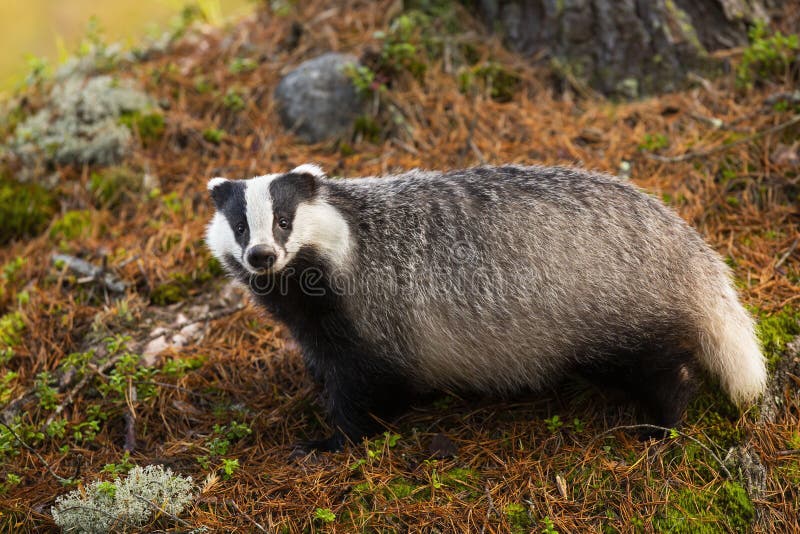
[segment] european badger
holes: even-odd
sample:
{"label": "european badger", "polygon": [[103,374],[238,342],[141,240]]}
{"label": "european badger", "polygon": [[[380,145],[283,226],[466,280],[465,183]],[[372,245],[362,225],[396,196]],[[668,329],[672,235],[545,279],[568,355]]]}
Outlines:
{"label": "european badger", "polygon": [[442,389],[504,396],[541,387],[572,371],[611,378],[643,402],[660,426],[678,424],[694,390],[697,362],[719,380],[733,401],[741,405],[756,399],[765,387],[766,372],[751,318],[739,303],[726,265],[692,228],[656,199],[612,177],[577,169],[515,166],[481,167],[444,173],[414,171],[394,177],[329,180],[318,167],[306,164],[286,173],[241,180],[214,178],[207,184],[217,211],[207,229],[207,245],[231,275],[249,287],[255,300],[288,328],[299,343],[308,369],[324,390],[334,435],[309,446],[331,450],[379,430],[374,416],[385,420],[401,412],[419,395]]}

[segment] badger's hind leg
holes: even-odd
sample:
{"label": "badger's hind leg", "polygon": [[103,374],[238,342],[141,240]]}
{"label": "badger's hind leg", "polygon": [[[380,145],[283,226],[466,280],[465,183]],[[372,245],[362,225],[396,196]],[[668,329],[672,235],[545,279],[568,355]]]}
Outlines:
{"label": "badger's hind leg", "polygon": [[[617,350],[603,362],[591,366],[586,374],[593,381],[601,385],[610,386],[620,390],[643,408],[647,418],[639,422],[665,428],[673,428],[681,423],[687,407],[697,391],[696,377],[697,373],[692,352],[676,344],[649,343],[633,350]],[[639,434],[644,438],[663,436],[665,432],[661,429],[645,428]]]}
{"label": "badger's hind leg", "polygon": [[[632,363],[632,371],[627,389],[634,398],[639,401],[650,417],[645,423],[664,428],[674,428],[681,424],[687,408],[697,391],[697,370],[692,351],[676,345],[659,344],[639,353]],[[640,435],[644,438],[663,437],[666,432],[662,428],[643,429]]]}

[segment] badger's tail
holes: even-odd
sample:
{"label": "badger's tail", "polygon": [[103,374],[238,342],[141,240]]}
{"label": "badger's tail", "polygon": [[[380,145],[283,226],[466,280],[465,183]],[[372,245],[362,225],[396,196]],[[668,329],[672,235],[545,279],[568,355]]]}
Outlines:
{"label": "badger's tail", "polygon": [[736,292],[731,283],[726,280],[720,293],[715,292],[715,301],[704,307],[700,331],[700,361],[712,375],[718,378],[731,399],[738,405],[746,405],[756,400],[765,390],[767,379],[765,362],[755,332],[755,326],[752,318],[739,302]]}

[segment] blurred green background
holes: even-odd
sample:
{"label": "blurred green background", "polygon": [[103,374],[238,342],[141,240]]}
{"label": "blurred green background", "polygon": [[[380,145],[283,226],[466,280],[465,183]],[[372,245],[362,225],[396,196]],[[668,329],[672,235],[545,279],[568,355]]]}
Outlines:
{"label": "blurred green background", "polygon": [[[93,17],[106,42],[120,42],[127,47],[148,34],[159,35],[173,23],[189,0],[0,0],[0,93],[9,91],[24,80],[32,58],[44,58],[52,68],[69,55],[74,54],[87,30],[90,21]],[[247,13],[255,4],[250,0],[197,0],[196,4],[209,22],[218,24],[229,18]]]}

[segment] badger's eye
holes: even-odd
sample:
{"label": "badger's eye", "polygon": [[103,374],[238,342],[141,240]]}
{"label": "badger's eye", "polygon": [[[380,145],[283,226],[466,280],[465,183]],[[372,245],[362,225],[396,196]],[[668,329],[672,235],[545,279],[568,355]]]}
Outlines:
{"label": "badger's eye", "polygon": [[285,218],[281,217],[278,222],[278,226],[282,229],[286,230],[289,226],[289,221]]}
{"label": "badger's eye", "polygon": [[246,225],[243,223],[241,222],[236,225],[236,231],[239,235],[243,235],[244,234],[246,230]]}

